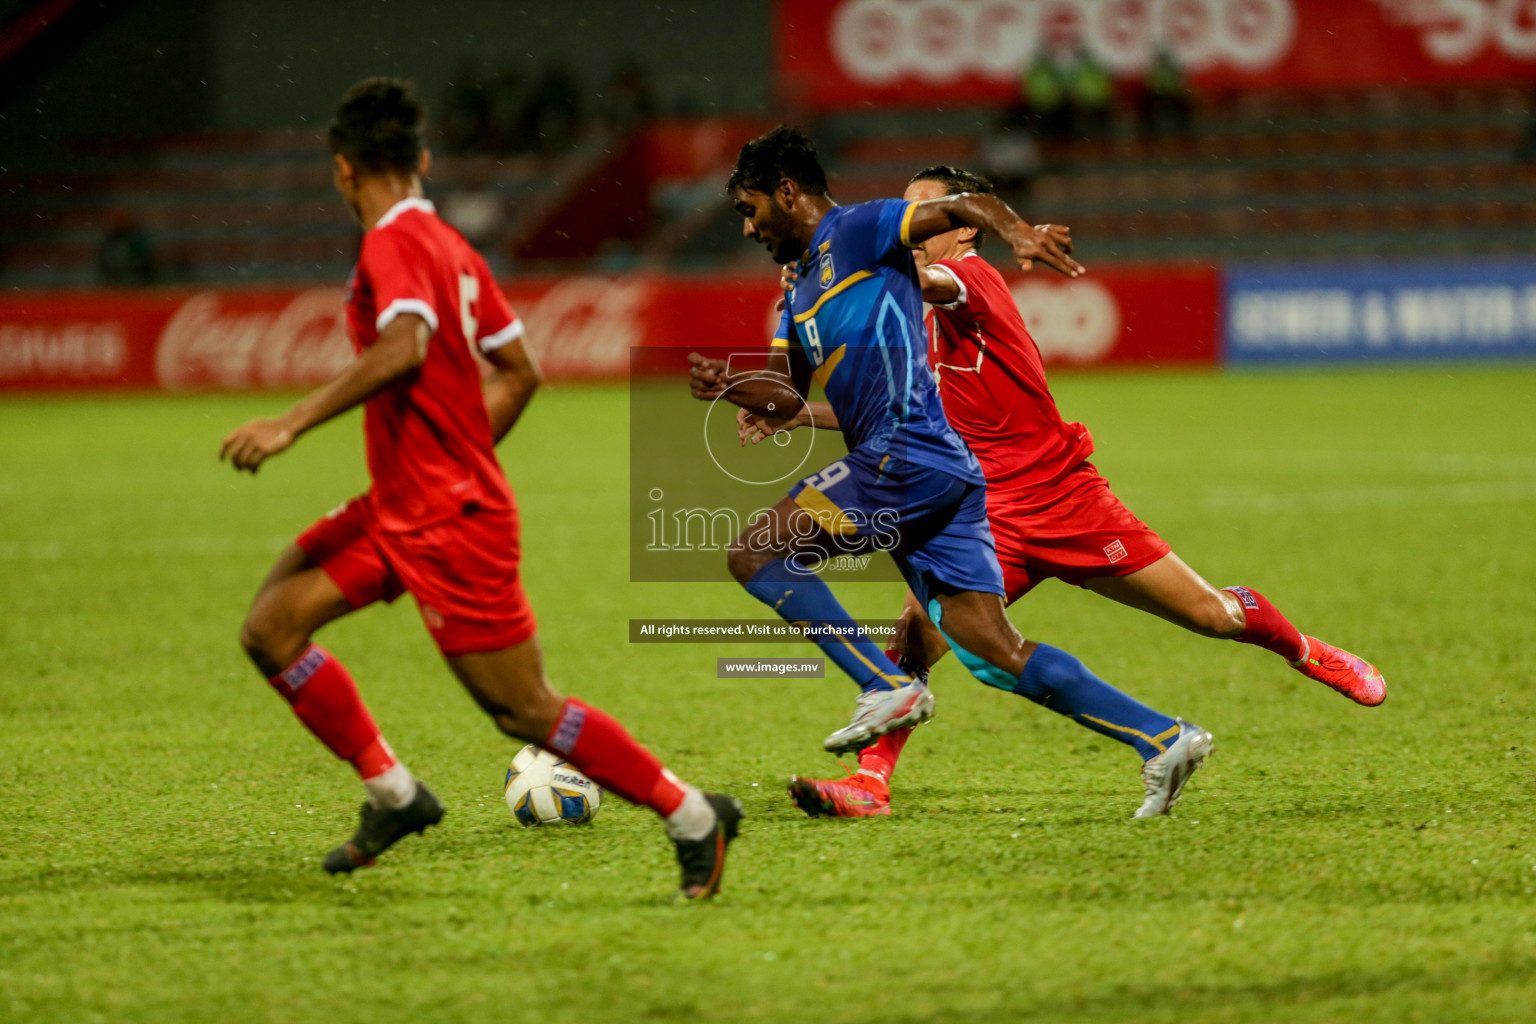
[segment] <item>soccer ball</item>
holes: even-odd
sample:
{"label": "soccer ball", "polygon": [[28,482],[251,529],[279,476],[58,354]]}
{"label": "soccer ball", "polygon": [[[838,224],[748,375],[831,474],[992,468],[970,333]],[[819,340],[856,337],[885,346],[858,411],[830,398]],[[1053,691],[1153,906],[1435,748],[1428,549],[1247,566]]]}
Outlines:
{"label": "soccer ball", "polygon": [[506,801],[517,821],[525,827],[557,823],[580,824],[591,822],[601,805],[601,790],[594,782],[556,754],[529,744],[516,754],[507,772],[504,787]]}

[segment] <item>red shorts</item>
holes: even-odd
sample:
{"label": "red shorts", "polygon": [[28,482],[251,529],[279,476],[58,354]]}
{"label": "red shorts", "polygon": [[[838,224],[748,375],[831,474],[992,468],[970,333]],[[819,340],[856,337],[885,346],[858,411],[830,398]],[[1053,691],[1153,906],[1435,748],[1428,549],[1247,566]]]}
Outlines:
{"label": "red shorts", "polygon": [[517,512],[478,509],[408,533],[394,533],[378,528],[367,496],[362,496],[329,513],[301,534],[296,544],[328,574],[355,610],[379,600],[391,602],[408,590],[415,598],[424,622],[443,654],[449,656],[506,649],[526,640],[536,632],[535,616],[520,583]]}
{"label": "red shorts", "polygon": [[1169,553],[1171,547],[1121,503],[1092,464],[1085,462],[1069,473],[1056,490],[1061,496],[1040,508],[1011,498],[1006,493],[988,491],[988,516],[1004,581],[1006,603],[1013,603],[1045,579],[1056,578],[1081,587],[1090,579],[1128,575],[1152,564]]}

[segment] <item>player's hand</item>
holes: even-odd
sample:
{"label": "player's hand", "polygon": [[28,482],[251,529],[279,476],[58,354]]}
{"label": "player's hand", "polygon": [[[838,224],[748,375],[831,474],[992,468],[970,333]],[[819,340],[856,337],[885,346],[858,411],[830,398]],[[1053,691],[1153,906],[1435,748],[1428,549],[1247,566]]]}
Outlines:
{"label": "player's hand", "polygon": [[1033,261],[1039,261],[1069,277],[1079,277],[1087,270],[1070,256],[1073,247],[1069,227],[1051,224],[1032,226],[1020,223],[1017,231],[1010,234],[1007,240],[1019,265],[1026,271],[1032,269]]}
{"label": "player's hand", "polygon": [[737,415],[738,434],[742,447],[750,443],[755,445],[773,434],[789,431],[802,424],[799,415],[783,418],[768,417],[745,408],[739,408]]}
{"label": "player's hand", "polygon": [[729,387],[730,379],[726,361],[702,356],[697,353],[690,353],[688,357],[690,364],[690,392],[696,399],[707,401],[720,397]]}
{"label": "player's hand", "polygon": [[785,307],[788,293],[793,289],[799,278],[797,268],[799,264],[793,262],[785,265],[781,268],[781,275],[780,284],[785,296],[781,296],[775,307],[775,312],[782,312]]}
{"label": "player's hand", "polygon": [[281,418],[253,420],[235,429],[223,438],[219,455],[220,459],[230,461],[236,470],[246,470],[254,474],[265,459],[288,449],[297,437]]}

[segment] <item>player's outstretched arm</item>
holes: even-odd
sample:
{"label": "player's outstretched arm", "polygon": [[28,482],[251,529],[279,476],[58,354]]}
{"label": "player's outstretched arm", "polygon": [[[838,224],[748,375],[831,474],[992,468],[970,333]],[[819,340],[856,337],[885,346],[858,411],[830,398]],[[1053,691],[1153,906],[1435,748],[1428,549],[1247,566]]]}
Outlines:
{"label": "player's outstretched arm", "polygon": [[255,472],[266,459],[288,449],[301,434],[365,401],[401,377],[417,371],[425,360],[431,330],[424,319],[416,314],[403,314],[391,322],[380,334],[377,341],[328,384],[322,386],[277,417],[252,420],[224,436],[219,459],[228,459],[235,469]]}
{"label": "player's outstretched arm", "polygon": [[809,367],[805,365],[802,372],[797,372],[794,360],[777,350],[770,356],[767,370],[735,374],[728,374],[725,361],[706,357],[698,353],[690,353],[690,392],[696,398],[707,402],[722,397],[734,404],[769,417],[784,410],[800,408],[809,387]]}
{"label": "player's outstretched arm", "polygon": [[483,354],[492,366],[492,372],[484,383],[483,391],[492,431],[493,443],[499,443],[518,420],[537,389],[543,382],[542,373],[533,355],[524,347],[524,339],[520,338]]}
{"label": "player's outstretched arm", "polygon": [[1009,246],[1022,269],[1030,270],[1034,261],[1039,261],[1070,277],[1076,277],[1086,272],[1085,268],[1071,257],[1072,245],[1070,229],[1062,225],[1031,225],[1025,222],[1001,199],[993,195],[962,193],[919,202],[908,223],[906,240],[915,244],[958,227],[969,226],[991,232]]}
{"label": "player's outstretched arm", "polygon": [[813,426],[826,429],[840,430],[840,425],[828,402],[805,402],[794,416],[786,418],[761,415],[746,408],[738,409],[737,419],[738,435],[742,446],[759,443],[770,436],[805,426]]}

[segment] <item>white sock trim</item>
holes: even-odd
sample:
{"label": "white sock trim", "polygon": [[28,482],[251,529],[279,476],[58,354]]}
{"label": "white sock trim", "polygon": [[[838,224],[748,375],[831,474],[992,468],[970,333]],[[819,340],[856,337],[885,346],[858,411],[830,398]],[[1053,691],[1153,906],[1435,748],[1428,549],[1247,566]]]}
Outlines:
{"label": "white sock trim", "polygon": [[674,840],[698,841],[708,836],[717,824],[717,815],[700,790],[689,786],[679,807],[665,819],[667,835]]}
{"label": "white sock trim", "polygon": [[1292,667],[1299,668],[1307,663],[1310,656],[1310,641],[1303,633],[1302,638],[1302,650],[1299,658],[1288,662]]}
{"label": "white sock trim", "polygon": [[415,798],[418,787],[416,777],[401,763],[397,763],[392,767],[371,778],[364,780],[364,785],[369,803],[376,808],[396,809],[407,805]]}

